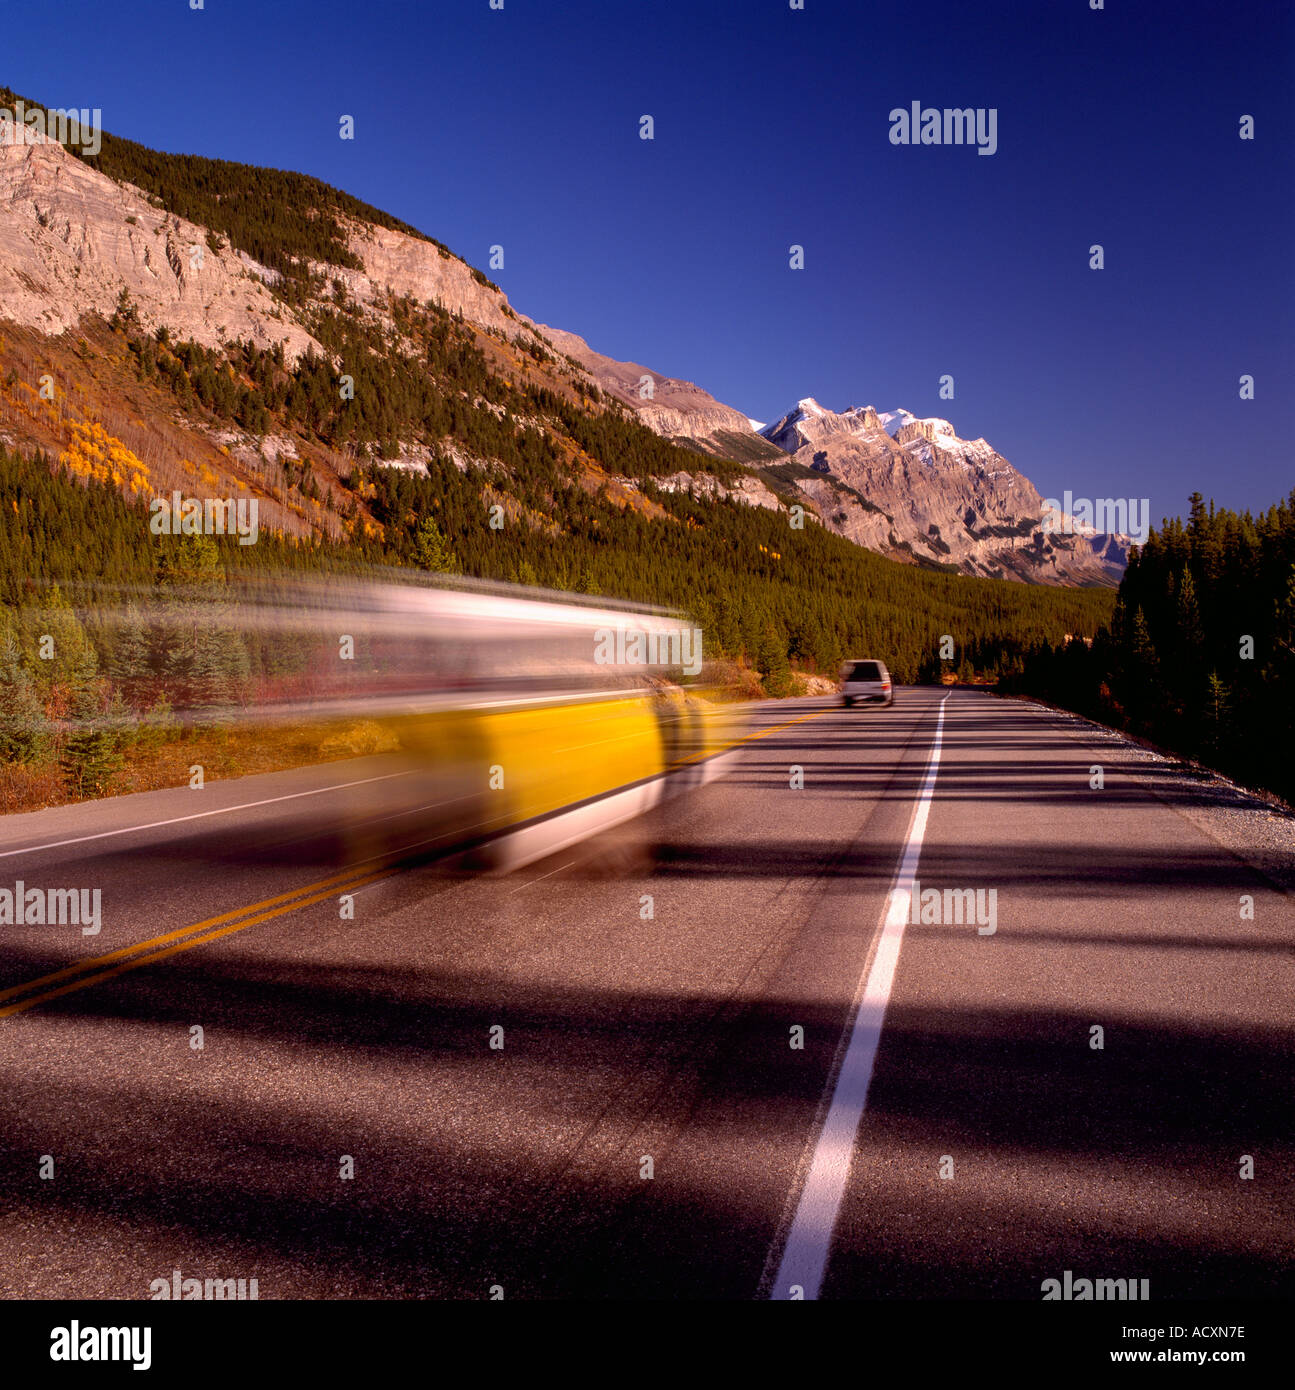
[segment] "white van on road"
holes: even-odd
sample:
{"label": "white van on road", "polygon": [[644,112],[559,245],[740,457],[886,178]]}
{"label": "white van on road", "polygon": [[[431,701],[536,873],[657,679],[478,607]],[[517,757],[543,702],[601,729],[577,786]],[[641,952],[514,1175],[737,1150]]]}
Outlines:
{"label": "white van on road", "polygon": [[860,659],[846,662],[842,669],[842,703],[847,709],[857,703],[889,706],[893,704],[893,689],[889,671],[882,662],[871,659]]}

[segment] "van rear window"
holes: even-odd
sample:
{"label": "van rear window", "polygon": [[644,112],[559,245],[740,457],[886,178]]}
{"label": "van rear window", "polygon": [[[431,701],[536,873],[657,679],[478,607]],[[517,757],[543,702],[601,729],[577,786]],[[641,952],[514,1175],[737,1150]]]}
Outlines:
{"label": "van rear window", "polygon": [[848,680],[859,681],[880,681],[884,679],[880,663],[873,661],[863,661],[854,663],[847,677]]}

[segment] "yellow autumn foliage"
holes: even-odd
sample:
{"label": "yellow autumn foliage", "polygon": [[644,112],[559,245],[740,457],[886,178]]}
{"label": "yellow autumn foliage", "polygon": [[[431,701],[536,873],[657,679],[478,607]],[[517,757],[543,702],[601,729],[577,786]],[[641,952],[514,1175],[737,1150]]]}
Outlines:
{"label": "yellow autumn foliage", "polygon": [[121,440],[110,434],[101,423],[89,421],[73,421],[71,425],[71,438],[68,449],[60,455],[60,460],[74,476],[122,487],[129,476],[131,492],[135,494],[154,491],[149,481],[149,468]]}

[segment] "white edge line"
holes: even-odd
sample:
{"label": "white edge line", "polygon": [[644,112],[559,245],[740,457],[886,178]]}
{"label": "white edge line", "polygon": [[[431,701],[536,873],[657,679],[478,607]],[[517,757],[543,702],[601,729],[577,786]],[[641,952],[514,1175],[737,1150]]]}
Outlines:
{"label": "white edge line", "polygon": [[309,790],[211,810],[140,825],[125,827],[89,835],[8,851],[0,852],[0,859],[39,852],[126,834],[136,833],[194,820],[306,797],[411,775],[408,770]]}
{"label": "white edge line", "polygon": [[892,989],[939,765],[946,695],[940,703],[936,729],[924,783],[915,806],[908,837],[888,898],[879,940],[850,1031],[847,1049],[835,1082],[828,1114],[823,1124],[769,1296],[776,1300],[791,1300],[793,1288],[799,1287],[797,1298],[817,1299],[825,1275],[834,1231],[851,1166],[856,1134],[867,1100],[887,1006]]}

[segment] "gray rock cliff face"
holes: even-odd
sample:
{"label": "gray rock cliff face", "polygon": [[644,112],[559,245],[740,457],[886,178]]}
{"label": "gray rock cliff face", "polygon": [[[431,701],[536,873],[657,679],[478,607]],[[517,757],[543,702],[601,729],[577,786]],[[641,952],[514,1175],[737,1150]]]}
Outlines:
{"label": "gray rock cliff face", "polygon": [[214,347],[224,340],[249,339],[262,348],[281,342],[290,361],[319,344],[265,286],[271,273],[228,247],[212,250],[206,229],[154,207],[140,190],[115,182],[68,154],[60,144],[42,140],[0,146],[0,316],[55,336],[74,328],[87,312],[112,316],[123,288],[129,292],[146,330],[165,324],[177,335]]}
{"label": "gray rock cliff face", "polygon": [[[600,389],[633,408],[644,424],[665,437],[710,441],[717,431],[728,431],[758,439],[745,414],[719,402],[697,385],[658,373],[638,363],[618,361],[593,350],[580,335],[539,324],[538,329],[558,350],[577,361]],[[645,377],[650,383],[651,396],[642,395]]]}
{"label": "gray rock cliff face", "polygon": [[365,265],[363,273],[333,266],[319,267],[331,278],[344,280],[353,298],[366,306],[384,297],[387,291],[423,302],[430,300],[480,326],[500,331],[510,338],[530,328],[530,321],[520,314],[509,318],[507,297],[500,291],[478,281],[467,263],[455,256],[443,254],[435,244],[392,229],[345,219],[349,247]]}

